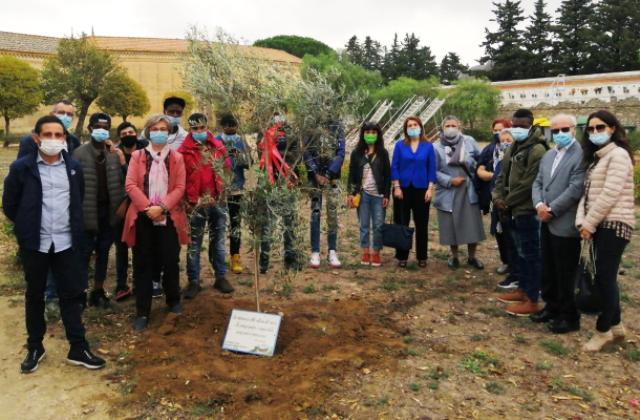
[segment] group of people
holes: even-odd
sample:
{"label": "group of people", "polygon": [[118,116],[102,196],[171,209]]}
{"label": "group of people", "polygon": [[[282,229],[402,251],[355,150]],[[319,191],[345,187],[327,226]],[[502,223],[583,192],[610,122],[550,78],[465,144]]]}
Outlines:
{"label": "group of people", "polygon": [[[201,248],[208,225],[208,260],[214,270],[214,288],[225,294],[235,291],[227,278],[226,237],[229,232],[230,271],[241,274],[241,221],[245,172],[254,163],[247,142],[238,133],[238,120],[229,113],[219,118],[220,134],[212,133],[206,114],[194,113],[187,118],[187,130],[181,126],[186,101],[174,96],[164,100],[164,113],[149,116],[141,133],[129,122],[120,123],[111,139],[111,117],[103,112],[90,115],[88,129],[91,139],[82,145],[69,131],[76,110],[68,100],[55,104],[50,115],[39,118],[32,133],[21,141],[19,153],[6,178],[3,196],[3,211],[14,224],[27,286],[26,295],[27,354],[20,368],[25,374],[36,370],[44,355],[45,305],[58,305],[70,347],[67,361],[93,369],[104,367],[105,361],[90,351],[81,318],[85,306],[108,307],[112,303],[105,289],[110,247],[116,245],[116,302],[135,294],[136,314],[132,327],[139,332],[148,326],[153,296],[165,296],[167,312],[182,313],[181,298],[194,299],[201,290]],[[491,213],[491,233],[495,236],[503,264],[497,271],[507,277],[498,285],[507,291],[497,299],[510,304],[506,309],[510,314],[530,316],[533,322],[548,322],[551,332],[562,333],[579,329],[579,314],[573,300],[573,283],[583,240],[591,241],[596,267],[596,282],[603,301],[595,335],[584,347],[593,352],[623,333],[616,276],[622,253],[634,227],[632,156],[623,128],[613,115],[603,110],[589,116],[582,145],[576,140],[576,118],[564,114],[553,117],[551,127],[554,147],[550,147],[529,110],[518,110],[511,120],[495,120],[493,141],[482,150],[473,138],[464,134],[458,117],[446,116],[436,142],[427,138],[420,118],[410,117],[404,123],[402,138],[395,143],[392,158],[385,149],[382,129],[375,123],[364,122],[348,165],[347,206],[358,210],[362,265],[382,266],[383,228],[387,208],[393,195],[393,223],[408,226],[412,217],[415,225],[415,250],[418,267],[427,267],[429,210],[432,200],[437,210],[440,244],[450,247],[449,268],[460,268],[459,246],[467,245],[467,266],[484,269],[476,254],[477,244],[485,239],[482,214]],[[338,122],[328,123],[321,133],[299,141],[288,134],[285,116],[277,113],[257,142],[259,165],[270,184],[284,178],[289,189],[299,184],[297,165],[304,164],[310,185],[310,251],[308,267],[321,267],[321,218],[323,198],[326,202],[327,264],[334,268],[342,267],[337,251],[339,183],[346,150],[344,130]],[[290,212],[282,215],[285,269],[302,269],[300,250],[294,244],[298,206],[291,196]],[[273,225],[264,223],[259,253],[259,271],[268,272],[271,241],[265,239]],[[187,284],[181,289],[179,282],[180,249],[186,245]],[[406,267],[411,249],[395,249],[399,267]],[[128,284],[129,248],[133,258],[133,288]],[[91,288],[89,284],[91,256],[95,256]],[[539,308],[540,293],[546,305]]]}

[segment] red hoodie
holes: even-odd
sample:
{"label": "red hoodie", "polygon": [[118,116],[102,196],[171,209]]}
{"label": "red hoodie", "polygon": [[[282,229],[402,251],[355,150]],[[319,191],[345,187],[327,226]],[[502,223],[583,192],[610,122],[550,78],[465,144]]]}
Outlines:
{"label": "red hoodie", "polygon": [[[184,158],[186,173],[186,198],[190,204],[196,204],[199,198],[207,194],[218,200],[223,188],[221,176],[216,174],[213,164],[213,159],[225,159],[224,168],[230,168],[230,161],[226,149],[221,141],[215,139],[212,133],[208,132],[208,137],[206,141],[200,144],[194,140],[191,133],[188,134],[178,151]],[[205,162],[205,157],[208,153],[203,156],[203,152],[205,147],[210,151],[209,161]]]}

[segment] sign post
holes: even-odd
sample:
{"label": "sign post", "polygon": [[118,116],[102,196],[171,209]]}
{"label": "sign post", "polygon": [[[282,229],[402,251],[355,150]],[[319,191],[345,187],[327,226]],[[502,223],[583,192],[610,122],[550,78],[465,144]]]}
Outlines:
{"label": "sign post", "polygon": [[276,344],[282,317],[278,315],[234,309],[232,312],[224,339],[222,347],[225,350],[262,356],[273,356],[275,352]]}

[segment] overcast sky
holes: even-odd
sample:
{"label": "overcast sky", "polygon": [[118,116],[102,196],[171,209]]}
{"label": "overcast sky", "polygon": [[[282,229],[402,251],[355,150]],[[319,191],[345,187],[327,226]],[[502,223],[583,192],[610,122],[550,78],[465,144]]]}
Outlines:
{"label": "overcast sky", "polygon": [[[96,35],[119,36],[183,38],[189,26],[194,24],[207,29],[213,34],[218,26],[246,43],[278,34],[292,34],[316,38],[335,48],[342,48],[353,34],[361,38],[370,35],[384,45],[391,44],[395,32],[402,39],[404,32],[414,32],[424,44],[430,46],[438,61],[449,51],[457,52],[466,64],[474,65],[483,52],[479,45],[484,39],[484,27],[493,28],[492,2],[487,0],[280,0],[273,1],[253,0],[220,1],[187,0],[170,1],[162,0],[111,0],[107,1],[67,0],[60,2],[36,0],[3,1],[0,30],[61,37],[93,30]],[[562,0],[547,0],[547,11],[553,15]],[[534,0],[522,0],[526,16],[532,11]]]}

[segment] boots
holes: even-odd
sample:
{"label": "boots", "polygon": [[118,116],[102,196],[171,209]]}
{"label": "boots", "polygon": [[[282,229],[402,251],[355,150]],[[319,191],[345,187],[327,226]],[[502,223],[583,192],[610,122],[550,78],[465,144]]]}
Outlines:
{"label": "boots", "polygon": [[243,268],[241,262],[240,256],[239,254],[235,254],[231,256],[231,269],[233,273],[237,274],[241,274],[243,270]]}
{"label": "boots", "polygon": [[614,336],[611,329],[604,333],[597,331],[589,341],[583,345],[582,350],[586,352],[597,352],[601,350],[604,346],[614,340]]}

